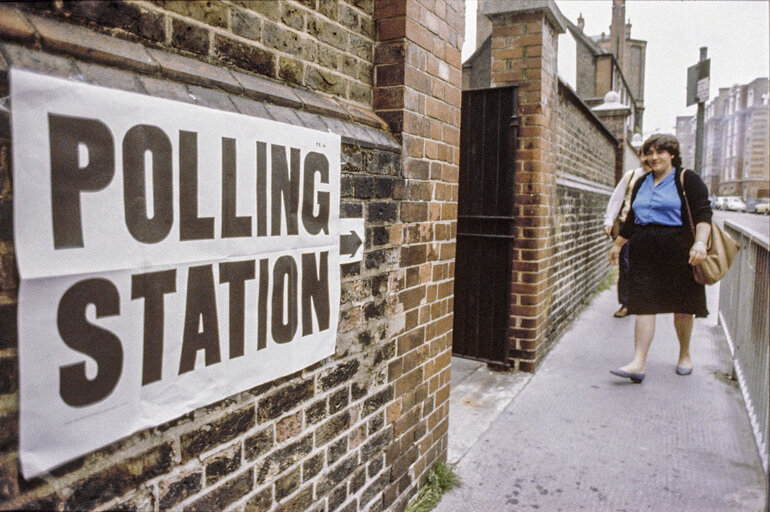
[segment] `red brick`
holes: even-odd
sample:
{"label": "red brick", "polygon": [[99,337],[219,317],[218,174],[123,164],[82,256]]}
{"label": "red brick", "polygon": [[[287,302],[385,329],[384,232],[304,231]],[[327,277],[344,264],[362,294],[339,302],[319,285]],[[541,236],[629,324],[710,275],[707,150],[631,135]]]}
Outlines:
{"label": "red brick", "polygon": [[395,385],[395,396],[400,397],[418,385],[423,381],[423,372],[422,367],[418,367],[396,380]]}
{"label": "red brick", "polygon": [[418,347],[424,343],[425,339],[425,330],[423,327],[415,329],[397,339],[397,355],[400,356]]}
{"label": "red brick", "polygon": [[415,43],[422,48],[430,51],[432,47],[432,43],[433,37],[427,29],[411,19],[407,19],[406,22],[405,33],[405,37]]}
{"label": "red brick", "polygon": [[378,65],[375,68],[375,82],[376,88],[391,86],[400,86],[404,84],[404,65],[399,63],[394,64]]}
{"label": "red brick", "polygon": [[[426,203],[422,202],[403,202],[401,208],[401,220],[404,222],[422,222],[427,220],[427,216],[428,208]],[[412,248],[402,248],[402,265],[407,266],[423,262],[411,259],[404,260],[405,255],[410,256],[412,252],[420,249]]]}
{"label": "red brick", "polygon": [[374,3],[374,20],[382,20],[386,18],[397,17],[402,17],[406,15],[406,5],[408,2],[404,0],[379,0]]}
{"label": "red brick", "polygon": [[391,110],[404,108],[405,104],[404,87],[400,85],[388,87],[383,86],[374,88],[373,93],[373,102],[372,107],[376,110]]}
{"label": "red brick", "polygon": [[389,404],[386,408],[386,424],[390,424],[396,421],[400,418],[401,414],[401,405],[400,401],[396,401]]}
{"label": "red brick", "polygon": [[402,16],[392,18],[377,20],[378,40],[381,41],[386,41],[405,37],[406,33],[406,18]]}
{"label": "red brick", "polygon": [[525,30],[527,34],[538,34],[543,32],[542,22],[530,22],[525,25]]}
{"label": "red brick", "polygon": [[493,26],[493,34],[494,38],[502,38],[510,36],[518,36],[524,34],[524,25],[519,23],[502,26]]}

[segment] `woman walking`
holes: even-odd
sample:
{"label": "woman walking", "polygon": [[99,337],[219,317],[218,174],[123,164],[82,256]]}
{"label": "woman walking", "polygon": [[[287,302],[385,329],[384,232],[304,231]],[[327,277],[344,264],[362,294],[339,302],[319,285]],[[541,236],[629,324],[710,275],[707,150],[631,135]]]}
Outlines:
{"label": "woman walking", "polygon": [[[616,223],[623,224],[631,206],[631,195],[635,183],[650,170],[645,161],[646,159],[640,148],[640,157],[641,167],[627,172],[621,179],[614,190],[607,205],[605,210],[603,230],[606,236],[616,238],[620,231]],[[619,254],[619,267],[617,289],[620,308],[612,315],[618,319],[627,316],[628,310],[626,305],[628,301],[629,265],[628,250],[629,244],[624,244]]]}
{"label": "woman walking", "polygon": [[[634,353],[630,363],[610,372],[639,384],[644,380],[647,354],[654,336],[656,313],[674,313],[674,324],[680,347],[676,371],[677,375],[690,375],[693,369],[689,348],[694,316],[703,317],[708,315],[704,286],[694,282],[691,265],[696,265],[705,259],[712,215],[706,186],[696,173],[682,171],[679,144],[675,136],[656,134],[647,139],[641,148],[652,171],[635,184],[631,197],[631,208],[610,252],[610,262],[616,265],[622,247],[629,242],[630,277],[628,313],[636,315]],[[687,227],[689,223],[687,210],[684,204],[683,189],[687,195],[696,227],[695,240]]]}

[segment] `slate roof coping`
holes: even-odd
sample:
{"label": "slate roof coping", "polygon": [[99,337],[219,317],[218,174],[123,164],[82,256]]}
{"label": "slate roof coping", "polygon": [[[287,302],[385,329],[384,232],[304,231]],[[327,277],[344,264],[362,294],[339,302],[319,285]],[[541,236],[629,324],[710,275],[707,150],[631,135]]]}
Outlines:
{"label": "slate roof coping", "polygon": [[[125,90],[137,89],[146,94],[185,101],[184,92],[191,97],[190,102],[210,106],[220,105],[228,111],[238,110],[237,97],[244,96],[264,104],[269,113],[271,105],[292,109],[295,115],[288,115],[280,109],[272,109],[271,117],[294,124],[312,123],[312,127],[324,126],[331,127],[343,137],[343,143],[356,144],[401,153],[401,147],[389,131],[386,123],[374,113],[313,91],[291,86],[260,76],[218,65],[181,54],[150,47],[97,32],[85,27],[26,12],[8,5],[0,5],[0,58],[1,68],[16,67],[104,86],[106,77],[120,75],[118,68],[133,75],[135,83],[117,86]],[[218,90],[234,95],[225,103]],[[171,90],[167,95],[160,92],[166,82]],[[88,64],[79,69],[78,62]],[[199,99],[192,90],[205,97]],[[107,65],[106,69],[99,69],[98,65]]]}

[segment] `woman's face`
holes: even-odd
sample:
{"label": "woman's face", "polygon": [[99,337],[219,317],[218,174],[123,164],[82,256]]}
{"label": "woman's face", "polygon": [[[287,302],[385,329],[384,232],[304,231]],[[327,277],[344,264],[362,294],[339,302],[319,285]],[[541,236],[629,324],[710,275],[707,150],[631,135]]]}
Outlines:
{"label": "woman's face", "polygon": [[650,148],[646,154],[647,165],[655,172],[665,172],[671,170],[672,166],[672,156],[667,150],[658,150],[654,148]]}
{"label": "woman's face", "polygon": [[642,153],[641,155],[640,153],[640,162],[642,167],[644,171],[649,171],[651,170],[649,165],[648,158],[646,154]]}

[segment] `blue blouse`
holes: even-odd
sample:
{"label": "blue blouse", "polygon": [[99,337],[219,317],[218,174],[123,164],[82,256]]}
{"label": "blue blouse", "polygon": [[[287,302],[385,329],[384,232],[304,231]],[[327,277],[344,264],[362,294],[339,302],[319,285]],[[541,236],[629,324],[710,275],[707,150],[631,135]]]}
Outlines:
{"label": "blue blouse", "polygon": [[654,173],[650,172],[641,185],[632,206],[634,210],[635,223],[643,225],[650,224],[655,224],[669,226],[682,226],[681,214],[682,210],[682,203],[676,187],[675,177],[676,173],[672,171],[655,186],[654,181]]}

